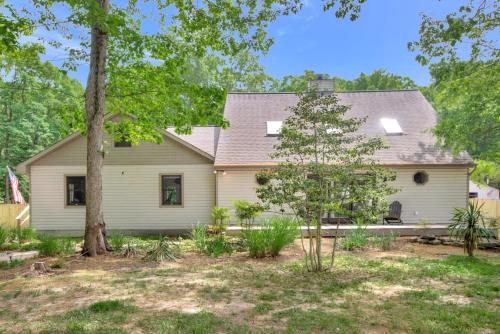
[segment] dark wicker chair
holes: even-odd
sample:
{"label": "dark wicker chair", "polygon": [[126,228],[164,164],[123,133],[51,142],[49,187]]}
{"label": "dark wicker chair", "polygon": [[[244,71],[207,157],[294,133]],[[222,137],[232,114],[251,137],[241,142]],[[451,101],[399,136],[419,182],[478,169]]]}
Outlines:
{"label": "dark wicker chair", "polygon": [[396,201],[395,201],[390,204],[388,214],[383,217],[383,225],[386,221],[387,224],[402,224],[403,222],[401,218],[401,216],[402,206],[400,202]]}

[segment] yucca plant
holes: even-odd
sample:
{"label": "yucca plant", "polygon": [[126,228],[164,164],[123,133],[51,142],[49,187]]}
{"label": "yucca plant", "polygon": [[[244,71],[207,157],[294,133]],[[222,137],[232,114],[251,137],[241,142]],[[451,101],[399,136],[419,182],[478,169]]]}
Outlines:
{"label": "yucca plant", "polygon": [[453,222],[449,227],[450,235],[464,240],[464,250],[468,255],[472,257],[475,249],[476,249],[479,242],[482,238],[488,239],[492,236],[490,232],[486,227],[485,222],[485,218],[481,210],[484,204],[479,205],[477,201],[469,202],[466,208],[455,208],[452,220]]}
{"label": "yucca plant", "polygon": [[152,261],[161,262],[165,260],[177,260],[181,255],[181,250],[178,244],[164,236],[160,236],[160,237],[152,246],[147,252],[145,258]]}

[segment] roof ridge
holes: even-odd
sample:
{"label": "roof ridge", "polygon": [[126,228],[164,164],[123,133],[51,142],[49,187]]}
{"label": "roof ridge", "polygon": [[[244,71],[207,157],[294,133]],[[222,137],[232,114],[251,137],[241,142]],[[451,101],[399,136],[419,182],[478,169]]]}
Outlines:
{"label": "roof ridge", "polygon": [[[419,89],[417,88],[413,88],[411,89],[398,89],[376,90],[352,90],[334,91],[330,91],[328,92],[341,93],[363,93],[384,92],[402,92],[415,91],[419,91]],[[277,94],[275,95],[282,94],[292,94],[296,96],[297,92],[229,92],[226,94],[239,95],[249,94],[256,95],[270,95]]]}

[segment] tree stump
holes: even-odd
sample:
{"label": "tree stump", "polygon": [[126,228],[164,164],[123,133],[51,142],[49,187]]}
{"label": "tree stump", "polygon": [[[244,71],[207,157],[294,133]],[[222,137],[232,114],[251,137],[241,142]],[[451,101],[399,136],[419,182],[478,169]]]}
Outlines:
{"label": "tree stump", "polygon": [[35,262],[33,265],[33,270],[42,273],[48,272],[48,268],[45,262]]}

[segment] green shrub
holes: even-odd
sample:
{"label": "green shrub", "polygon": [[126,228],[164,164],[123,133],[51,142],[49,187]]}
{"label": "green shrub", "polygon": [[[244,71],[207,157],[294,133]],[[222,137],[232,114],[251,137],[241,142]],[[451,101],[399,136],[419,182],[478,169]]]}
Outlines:
{"label": "green shrub", "polygon": [[242,226],[249,227],[253,225],[255,218],[259,216],[264,210],[264,208],[261,204],[257,203],[253,203],[246,200],[239,200],[234,202],[235,213]]}
{"label": "green shrub", "polygon": [[192,228],[191,237],[194,242],[195,248],[198,252],[208,254],[216,257],[221,255],[225,253],[231,254],[233,250],[232,244],[228,241],[224,235],[222,234],[209,235],[208,226],[200,224]]}
{"label": "green shrub", "polygon": [[9,231],[1,226],[0,227],[0,247],[6,243],[9,237]]}
{"label": "green shrub", "polygon": [[385,251],[390,250],[392,249],[393,245],[394,242],[399,235],[397,232],[391,231],[391,232],[378,235],[374,237],[374,244],[378,247]]}
{"label": "green shrub", "polygon": [[277,216],[266,220],[262,224],[260,228],[254,229],[248,228],[242,231],[242,236],[245,247],[248,249],[250,257],[261,258],[268,255],[273,256],[278,256],[281,250],[286,246],[294,241],[298,234],[299,229],[299,225],[297,221],[291,218],[283,216]]}
{"label": "green shrub", "polygon": [[175,260],[181,256],[181,251],[179,245],[174,241],[167,238],[168,237],[161,236],[158,240],[154,242],[152,246],[147,252],[145,258],[153,261],[160,262],[168,259],[171,260]]}
{"label": "green shrub", "polygon": [[366,246],[369,240],[369,236],[366,230],[366,226],[358,225],[356,229],[346,234],[341,244],[343,249],[348,250],[360,249]]}
{"label": "green shrub", "polygon": [[214,207],[211,214],[212,216],[212,223],[209,228],[211,232],[216,234],[223,233],[226,229],[230,219],[229,209],[226,208]]}
{"label": "green shrub", "polygon": [[117,234],[114,234],[110,236],[109,241],[114,252],[121,252],[124,246],[126,241],[126,237],[122,234],[121,233]]}
{"label": "green shrub", "polygon": [[39,238],[41,242],[37,246],[41,256],[52,256],[73,254],[75,251],[75,241],[69,238],[64,238],[47,235],[41,235]]}
{"label": "green shrub", "polygon": [[231,244],[226,238],[224,235],[220,234],[211,237],[207,239],[206,248],[205,252],[210,255],[217,257],[225,253],[230,254],[233,252],[233,248]]}
{"label": "green shrub", "polygon": [[195,226],[194,226],[191,232],[191,237],[194,242],[195,247],[197,251],[201,253],[205,253],[208,239],[208,227],[205,225],[199,224]]}

